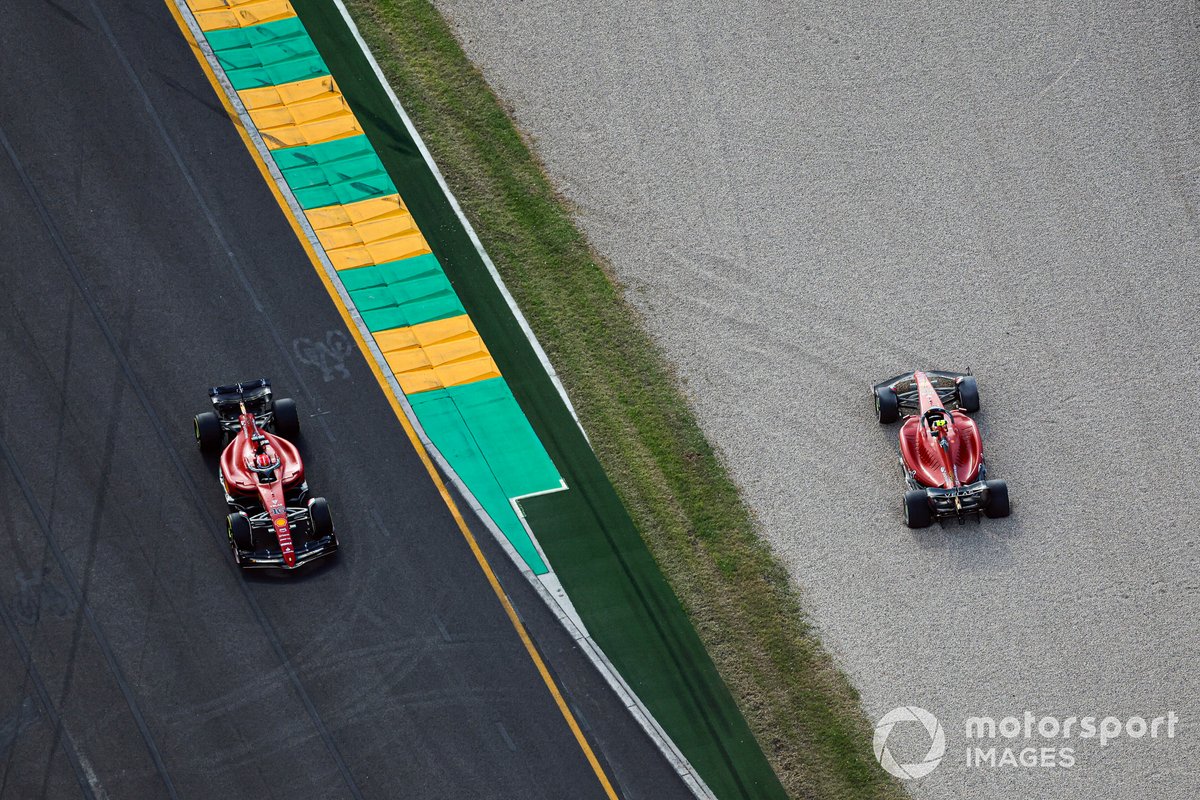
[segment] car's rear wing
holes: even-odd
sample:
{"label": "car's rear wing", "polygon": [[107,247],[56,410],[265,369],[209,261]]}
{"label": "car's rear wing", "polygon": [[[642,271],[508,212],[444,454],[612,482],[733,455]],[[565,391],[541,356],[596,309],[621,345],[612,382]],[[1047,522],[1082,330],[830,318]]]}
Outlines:
{"label": "car's rear wing", "polygon": [[232,420],[236,421],[241,405],[245,405],[247,411],[258,417],[270,412],[272,395],[270,381],[266,376],[258,379],[234,384],[213,387],[209,388],[209,396],[219,417],[225,422]]}
{"label": "car's rear wing", "polygon": [[[917,414],[920,410],[919,394],[914,371],[906,374],[896,376],[872,386],[872,393],[877,395],[880,390],[890,389],[897,397],[899,417]],[[959,373],[947,371],[929,370],[924,372],[946,409],[961,408],[959,385],[965,378],[971,377],[971,373]]]}

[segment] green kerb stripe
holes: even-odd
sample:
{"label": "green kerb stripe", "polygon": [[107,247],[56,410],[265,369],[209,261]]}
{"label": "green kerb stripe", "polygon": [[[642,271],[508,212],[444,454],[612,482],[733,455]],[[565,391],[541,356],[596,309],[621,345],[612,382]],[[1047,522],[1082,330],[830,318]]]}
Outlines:
{"label": "green kerb stripe", "polygon": [[348,203],[399,193],[367,138],[360,135],[317,144],[275,150],[272,155],[302,208],[308,209]]}
{"label": "green kerb stripe", "polygon": [[235,89],[239,90],[283,84],[330,74],[328,69],[299,19],[289,18],[252,26],[206,32],[206,37]]}
{"label": "green kerb stripe", "polygon": [[560,488],[562,480],[502,377],[407,396],[426,433],[535,574],[545,574],[548,569],[513,509],[509,498]]}
{"label": "green kerb stripe", "polygon": [[391,263],[345,270],[340,273],[341,280],[370,331],[375,332],[463,315],[466,311],[436,258],[433,254],[423,254]]}

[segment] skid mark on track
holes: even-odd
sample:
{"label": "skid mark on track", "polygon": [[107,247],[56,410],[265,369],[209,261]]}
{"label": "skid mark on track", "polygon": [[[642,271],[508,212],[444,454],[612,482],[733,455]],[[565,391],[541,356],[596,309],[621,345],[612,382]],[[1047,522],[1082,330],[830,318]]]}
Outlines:
{"label": "skid mark on track", "polygon": [[[124,698],[169,797],[174,798],[178,796],[156,743],[108,640],[92,610],[85,601],[86,594],[78,582],[54,536],[47,518],[6,439],[0,434],[0,452],[19,488],[53,557],[65,579],[72,596],[79,607],[81,620],[91,632],[119,689]],[[66,246],[46,207],[11,144],[4,129],[0,126],[0,148],[5,152],[62,262],[80,291],[101,328],[105,338],[125,373],[132,374],[110,328],[87,290],[77,265]]]}
{"label": "skid mark on track", "polygon": [[[13,646],[25,669],[27,678],[32,685],[39,704],[53,727],[55,744],[51,748],[51,753],[60,745],[74,772],[83,797],[87,800],[91,800],[105,796],[94,771],[89,766],[86,770],[81,762],[80,753],[51,700],[46,686],[33,660],[28,644],[15,624],[4,602],[0,598],[0,623],[5,629]],[[0,780],[0,797],[5,793],[14,749],[11,745],[15,742],[15,735],[9,746],[3,774]],[[32,720],[23,726],[18,717],[16,734],[32,726],[38,720]],[[27,719],[27,713],[23,703],[19,713]],[[50,757],[47,761],[47,776],[49,772]]]}
{"label": "skid mark on track", "polygon": [[[74,688],[78,661],[77,656],[84,638],[85,614],[81,613],[86,606],[93,576],[98,543],[104,514],[107,507],[108,488],[113,472],[112,466],[116,447],[116,436],[121,417],[116,411],[121,405],[124,388],[119,375],[115,375],[112,387],[112,396],[107,407],[110,412],[102,450],[99,473],[99,483],[94,493],[95,503],[88,529],[86,551],[81,570],[82,580],[74,616],[74,624],[70,639],[70,647],[65,660],[66,668],[61,685],[60,696],[64,702]],[[95,772],[85,755],[80,752],[80,763],[91,785],[97,786]],[[169,792],[174,790],[164,765],[161,770]],[[47,525],[53,526],[53,512],[47,514]],[[60,568],[66,573],[67,565],[60,563]],[[147,746],[157,749],[152,739]],[[98,797],[105,794],[101,791],[97,791]],[[47,779],[49,775],[49,761],[47,767]]]}

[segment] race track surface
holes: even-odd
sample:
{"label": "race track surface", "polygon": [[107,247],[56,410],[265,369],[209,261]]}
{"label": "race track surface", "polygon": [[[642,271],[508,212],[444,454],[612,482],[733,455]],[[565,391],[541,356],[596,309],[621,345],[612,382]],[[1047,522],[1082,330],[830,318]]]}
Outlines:
{"label": "race track surface", "polygon": [[[389,405],[163,3],[65,0],[7,7],[0,39],[0,376],[0,797],[9,798],[565,798],[604,797],[600,785]],[[309,483],[330,501],[343,544],[341,556],[305,574],[277,579],[239,574],[228,554],[215,462],[203,460],[191,440],[191,416],[206,405],[206,386],[262,375],[300,403]],[[487,534],[476,535],[621,797],[689,797],[675,774]]]}
{"label": "race track surface", "polygon": [[[916,797],[1194,798],[1200,794],[1200,679],[1194,665],[1200,638],[1196,519],[1200,438],[1194,416],[1200,372],[1197,316],[1200,15],[1194,2],[933,3],[602,2],[439,0],[472,57],[508,104],[681,376],[707,433],[719,445],[772,543],[800,586],[824,641],[850,675],[872,720],[899,705],[916,704],[936,713],[947,730],[947,757],[933,774],[908,786]],[[895,432],[872,421],[868,384],[912,368],[967,369],[979,376],[982,428],[992,476],[1009,480],[1013,517],[911,532],[902,525]],[[1021,715],[1179,717],[1174,740],[991,741],[998,747],[1075,746],[1074,767],[967,767],[963,731],[967,715]],[[930,742],[897,730],[888,744],[899,761],[920,761]]]}

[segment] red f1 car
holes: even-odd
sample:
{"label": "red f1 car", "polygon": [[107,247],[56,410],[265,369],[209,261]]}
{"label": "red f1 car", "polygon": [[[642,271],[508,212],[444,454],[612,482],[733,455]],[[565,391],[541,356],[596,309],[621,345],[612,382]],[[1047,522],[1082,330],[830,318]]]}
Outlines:
{"label": "red f1 car", "polygon": [[219,477],[230,512],[227,518],[227,534],[235,562],[242,568],[274,568],[292,569],[338,551],[338,542],[326,499],[309,496],[302,459],[290,440],[299,436],[299,417],[293,399],[273,399],[269,379],[262,378],[255,381],[211,388],[208,393],[215,409],[194,416],[195,439],[206,454],[221,451]]}
{"label": "red f1 car", "polygon": [[905,522],[911,528],[925,528],[936,519],[982,513],[989,517],[1006,517],[1010,512],[1007,484],[1000,480],[987,480],[980,435],[976,424],[965,412],[978,411],[980,406],[977,384],[974,376],[942,371],[917,371],[876,384],[873,389],[877,418],[882,425],[904,418],[899,434],[902,469],[909,488],[904,497]]}

